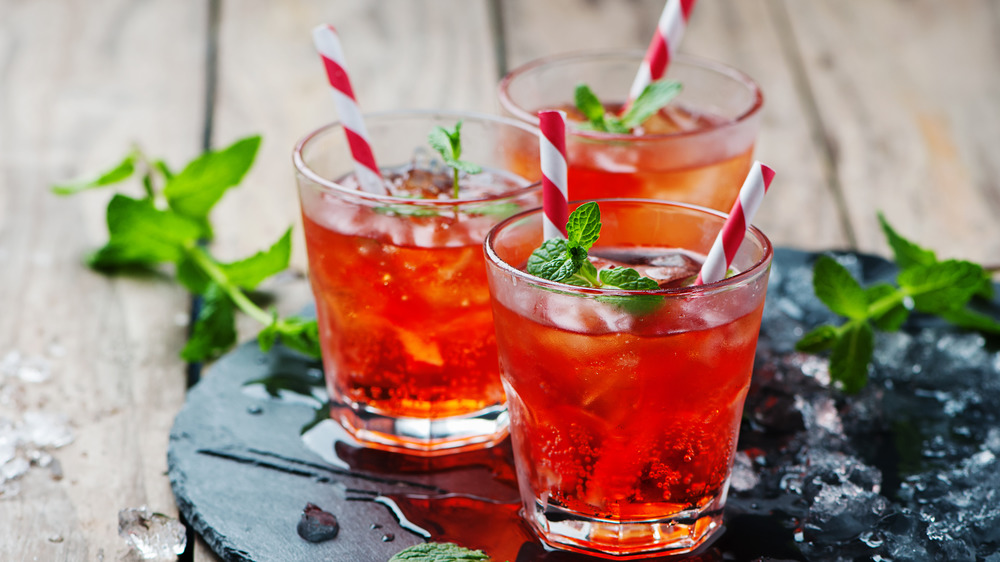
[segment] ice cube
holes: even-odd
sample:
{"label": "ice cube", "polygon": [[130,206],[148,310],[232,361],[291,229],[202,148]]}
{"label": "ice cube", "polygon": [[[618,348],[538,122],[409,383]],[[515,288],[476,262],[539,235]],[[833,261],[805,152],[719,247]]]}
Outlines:
{"label": "ice cube", "polygon": [[743,492],[748,491],[756,487],[760,480],[754,469],[752,460],[744,451],[738,451],[734,456],[733,464],[730,479],[730,485],[733,490],[737,492]]}
{"label": "ice cube", "polygon": [[24,423],[23,427],[24,439],[35,446],[58,448],[66,445],[73,441],[74,437],[68,423],[68,418],[62,413],[50,413],[35,411],[24,412]]}
{"label": "ice cube", "polygon": [[187,543],[186,529],[179,521],[160,513],[153,513],[145,506],[137,508],[127,508],[119,511],[119,522],[118,533],[141,558],[147,560],[173,560],[185,551]]}

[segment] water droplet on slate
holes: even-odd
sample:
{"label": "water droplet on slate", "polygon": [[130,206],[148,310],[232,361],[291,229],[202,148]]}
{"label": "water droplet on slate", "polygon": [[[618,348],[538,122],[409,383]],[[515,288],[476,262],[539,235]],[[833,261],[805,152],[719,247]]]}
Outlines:
{"label": "water droplet on slate", "polygon": [[246,410],[248,414],[255,415],[259,415],[263,413],[263,409],[261,406],[257,405],[251,405],[253,406],[248,406]]}
{"label": "water droplet on slate", "polygon": [[323,542],[335,538],[339,531],[339,523],[334,515],[326,511],[311,503],[307,503],[297,526],[297,532],[304,540],[314,543]]}
{"label": "water droplet on slate", "polygon": [[383,535],[381,540],[384,542],[390,542],[394,541],[395,537],[393,533],[385,533],[387,534]]}
{"label": "water droplet on slate", "polygon": [[374,530],[381,529],[382,527],[382,525],[378,523],[373,523],[370,525],[370,529]]}

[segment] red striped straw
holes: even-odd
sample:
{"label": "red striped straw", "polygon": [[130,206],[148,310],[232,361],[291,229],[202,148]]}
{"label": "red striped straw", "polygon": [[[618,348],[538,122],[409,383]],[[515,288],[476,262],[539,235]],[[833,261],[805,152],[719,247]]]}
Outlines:
{"label": "red striped straw", "polygon": [[355,166],[356,177],[365,192],[385,194],[386,190],[369,142],[368,134],[347,73],[342,48],[335,28],[330,25],[320,25],[313,30],[314,44],[324,64],[338,113],[345,132]]}
{"label": "red striped straw", "polygon": [[657,26],[656,30],[630,90],[629,100],[635,100],[647,85],[661,78],[666,74],[667,68],[680,44],[692,10],[696,0],[667,0]]}
{"label": "red striped straw", "polygon": [[568,173],[565,144],[566,114],[562,111],[547,110],[538,112],[540,123],[540,159],[543,189],[543,235],[545,240],[556,238],[566,238],[566,225],[568,217]]}
{"label": "red striped straw", "polygon": [[695,284],[712,283],[724,279],[729,268],[745,236],[747,230],[762,201],[775,174],[773,170],[757,161],[755,161],[740,191],[731,211],[704,262]]}

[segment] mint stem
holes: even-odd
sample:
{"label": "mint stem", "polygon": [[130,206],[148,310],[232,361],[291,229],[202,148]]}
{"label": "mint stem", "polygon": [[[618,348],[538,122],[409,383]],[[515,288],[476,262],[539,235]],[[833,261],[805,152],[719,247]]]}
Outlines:
{"label": "mint stem", "polygon": [[250,300],[244,292],[230,281],[227,275],[218,265],[203,247],[196,244],[189,248],[189,255],[208,277],[222,288],[241,311],[265,326],[270,325],[274,320],[272,315],[262,309]]}

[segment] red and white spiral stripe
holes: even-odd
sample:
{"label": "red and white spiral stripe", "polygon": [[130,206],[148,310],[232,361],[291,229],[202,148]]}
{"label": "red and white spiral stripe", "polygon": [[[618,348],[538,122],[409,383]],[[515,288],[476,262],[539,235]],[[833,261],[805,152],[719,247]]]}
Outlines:
{"label": "red and white spiral stripe", "polygon": [[545,241],[557,237],[566,238],[566,224],[568,217],[568,170],[565,145],[566,115],[563,111],[540,111],[538,115],[540,120],[540,161],[543,178],[543,234]]}
{"label": "red and white spiral stripe", "polygon": [[695,284],[712,283],[724,279],[729,268],[745,236],[746,231],[758,209],[775,174],[773,170],[757,161],[755,161],[742,187],[730,213],[706,258]]}
{"label": "red and white spiral stripe", "polygon": [[342,48],[335,28],[330,25],[320,25],[313,30],[314,44],[323,62],[339,116],[345,132],[355,166],[356,176],[363,190],[372,193],[387,193],[371,148],[368,134],[347,73]]}
{"label": "red and white spiral stripe", "polygon": [[630,90],[629,99],[633,100],[637,98],[646,86],[664,76],[668,66],[678,49],[696,0],[667,0],[656,30]]}

